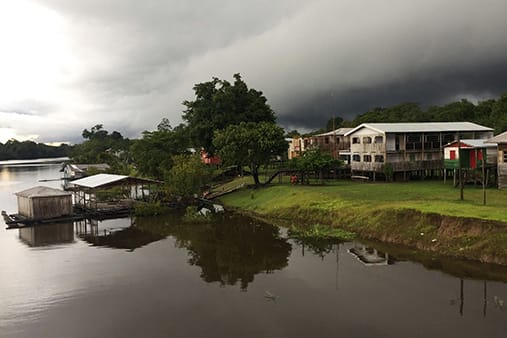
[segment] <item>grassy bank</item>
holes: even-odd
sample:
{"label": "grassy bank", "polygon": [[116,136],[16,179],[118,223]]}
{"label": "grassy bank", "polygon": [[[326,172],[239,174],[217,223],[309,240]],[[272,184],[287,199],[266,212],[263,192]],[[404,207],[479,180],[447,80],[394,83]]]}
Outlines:
{"label": "grassy bank", "polygon": [[274,219],[281,219],[292,223],[299,227],[304,228],[319,224],[335,227],[356,233],[360,236],[403,245],[441,254],[507,265],[507,193],[493,189],[487,190],[487,206],[482,205],[482,189],[471,187],[465,188],[465,201],[459,199],[459,190],[441,182],[432,181],[400,183],[361,183],[345,181],[337,181],[330,184],[321,186],[277,185],[255,190],[244,189],[222,198],[226,205]]}

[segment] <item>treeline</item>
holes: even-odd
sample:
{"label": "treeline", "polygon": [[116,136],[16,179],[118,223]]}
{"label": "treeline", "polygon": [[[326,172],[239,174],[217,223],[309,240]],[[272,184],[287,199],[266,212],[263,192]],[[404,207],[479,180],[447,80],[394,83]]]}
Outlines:
{"label": "treeline", "polygon": [[461,122],[465,121],[477,123],[495,129],[495,134],[502,132],[507,130],[507,93],[505,93],[499,98],[482,101],[475,104],[465,99],[440,106],[436,105],[423,110],[418,103],[404,103],[386,108],[382,107],[378,107],[359,115],[351,120],[346,120],[340,117],[332,118],[327,123],[326,127],[315,132],[316,133],[333,130],[333,125],[335,128],[346,127],[354,127],[364,123],[422,122]]}
{"label": "treeline", "polygon": [[65,157],[69,155],[70,147],[69,145],[63,144],[57,147],[31,141],[26,141],[20,142],[16,140],[9,140],[4,144],[0,142],[0,160],[11,160],[16,159],[23,160],[27,159],[48,158]]}

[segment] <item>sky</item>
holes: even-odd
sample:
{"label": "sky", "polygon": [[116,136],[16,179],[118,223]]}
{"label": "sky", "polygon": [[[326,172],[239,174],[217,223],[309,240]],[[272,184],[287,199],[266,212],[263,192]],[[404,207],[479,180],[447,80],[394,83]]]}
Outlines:
{"label": "sky", "polygon": [[127,137],[136,138],[144,130],[153,130],[164,116],[174,126],[182,122],[183,100],[194,100],[193,86],[216,77],[231,81],[233,74],[240,73],[247,85],[263,92],[277,116],[278,123],[288,130],[306,131],[323,127],[332,116],[351,118],[372,108],[416,101],[424,106],[449,102],[465,98],[474,102],[497,97],[507,91],[507,0],[311,0],[264,0],[248,1],[226,0],[0,0],[0,143],[12,138],[42,142],[80,142],[82,130],[101,123],[109,131],[117,130]]}

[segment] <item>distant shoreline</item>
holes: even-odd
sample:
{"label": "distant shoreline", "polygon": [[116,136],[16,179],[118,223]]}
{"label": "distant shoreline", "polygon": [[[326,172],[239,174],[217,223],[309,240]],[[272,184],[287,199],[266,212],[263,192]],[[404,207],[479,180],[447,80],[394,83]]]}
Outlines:
{"label": "distant shoreline", "polygon": [[27,159],[16,159],[0,161],[0,167],[5,166],[18,166],[36,164],[44,164],[59,163],[70,160],[70,158],[68,157],[57,157],[53,158],[49,158]]}

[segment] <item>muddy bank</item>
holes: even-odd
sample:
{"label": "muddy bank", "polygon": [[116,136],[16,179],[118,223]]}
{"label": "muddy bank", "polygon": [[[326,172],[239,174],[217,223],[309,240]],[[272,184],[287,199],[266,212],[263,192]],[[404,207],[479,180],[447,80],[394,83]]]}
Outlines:
{"label": "muddy bank", "polygon": [[234,208],[238,211],[267,220],[279,225],[303,228],[316,224],[323,224],[333,227],[337,227],[356,233],[358,237],[406,247],[432,253],[437,255],[477,261],[507,266],[507,223],[470,218],[448,216],[431,213],[425,213],[410,209],[388,209],[361,211],[354,209],[326,211],[321,209],[294,207],[288,207],[269,213],[261,213]]}

